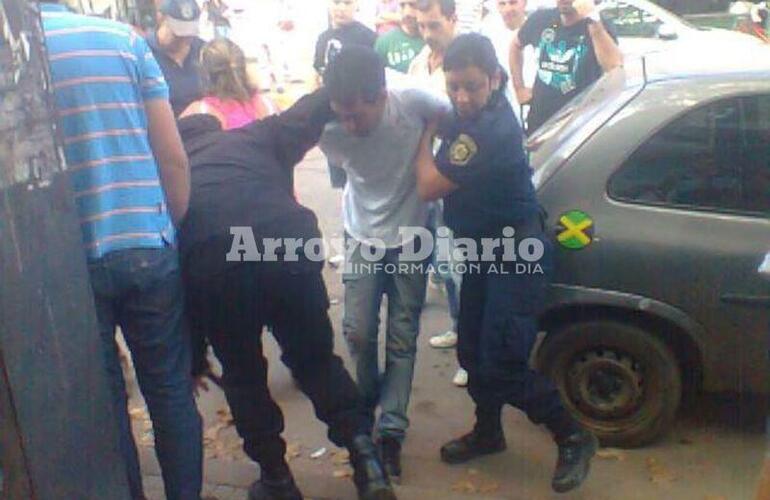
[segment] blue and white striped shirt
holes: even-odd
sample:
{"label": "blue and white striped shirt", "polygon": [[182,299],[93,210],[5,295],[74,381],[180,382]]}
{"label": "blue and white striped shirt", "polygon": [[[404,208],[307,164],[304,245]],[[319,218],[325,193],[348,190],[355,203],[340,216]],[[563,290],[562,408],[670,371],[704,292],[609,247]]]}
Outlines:
{"label": "blue and white striped shirt", "polygon": [[56,103],[66,159],[88,258],[97,259],[113,251],[134,248],[159,248],[174,243],[175,236],[159,176],[158,167],[149,142],[144,102],[155,99],[168,99],[168,88],[159,67],[145,41],[130,26],[104,19],[73,14],[61,5],[41,4],[42,15]]}

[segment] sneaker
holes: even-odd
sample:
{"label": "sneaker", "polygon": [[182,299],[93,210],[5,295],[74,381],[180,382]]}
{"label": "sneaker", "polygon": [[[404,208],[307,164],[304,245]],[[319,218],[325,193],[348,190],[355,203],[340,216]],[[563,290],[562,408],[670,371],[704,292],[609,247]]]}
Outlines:
{"label": "sneaker", "polygon": [[475,428],[471,432],[459,438],[446,443],[440,450],[441,458],[445,463],[454,464],[460,464],[481,456],[491,454],[502,452],[506,449],[506,442],[501,430],[490,435],[483,434]]}
{"label": "sneaker", "polygon": [[459,368],[453,377],[452,382],[455,386],[462,387],[466,387],[468,384],[468,372],[462,368]]}
{"label": "sneaker", "polygon": [[458,334],[454,330],[450,330],[445,333],[433,336],[429,339],[429,343],[431,347],[444,349],[445,348],[452,348],[456,346],[458,338]]}
{"label": "sneaker", "polygon": [[397,439],[385,437],[378,441],[378,447],[383,466],[391,482],[395,484],[400,484],[401,478],[401,461],[400,457],[401,451],[401,444]]}
{"label": "sneaker", "polygon": [[552,489],[559,493],[567,492],[577,487],[584,481],[588,474],[591,460],[598,448],[598,439],[590,432],[586,430],[581,430],[571,435],[558,444],[558,459],[552,482]]}

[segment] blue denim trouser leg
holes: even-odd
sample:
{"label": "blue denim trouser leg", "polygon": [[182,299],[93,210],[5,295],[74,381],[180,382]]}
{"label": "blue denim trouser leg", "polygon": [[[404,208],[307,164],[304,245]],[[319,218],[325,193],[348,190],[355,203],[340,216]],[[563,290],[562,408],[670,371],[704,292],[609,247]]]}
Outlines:
{"label": "blue denim trouser leg", "polygon": [[[348,253],[347,268],[343,279],[345,284],[345,306],[343,322],[343,331],[356,366],[356,372],[359,388],[368,407],[372,421],[375,408],[378,404],[382,410],[377,432],[381,436],[402,440],[408,425],[407,410],[410,397],[419,329],[419,319],[425,296],[426,276],[423,269],[411,269],[406,272],[388,272],[388,266],[399,266],[398,249],[388,250],[384,258],[375,263],[364,260],[359,247]],[[379,310],[383,294],[388,296],[388,313],[386,335],[386,356],[384,373],[380,374],[378,355]],[[384,267],[375,268],[376,264]]]}
{"label": "blue denim trouser leg", "polygon": [[199,500],[202,480],[202,438],[201,423],[192,392],[189,339],[183,328],[183,294],[177,252],[172,248],[159,249],[137,249],[117,251],[89,264],[101,336],[104,343],[107,371],[111,379],[115,407],[121,434],[121,447],[126,459],[132,496],[142,498],[141,479],[135,444],[130,431],[126,392],[115,343],[115,326],[120,325],[131,353],[139,385],[148,407],[154,430],[156,451],[161,466],[167,498],[173,500]]}

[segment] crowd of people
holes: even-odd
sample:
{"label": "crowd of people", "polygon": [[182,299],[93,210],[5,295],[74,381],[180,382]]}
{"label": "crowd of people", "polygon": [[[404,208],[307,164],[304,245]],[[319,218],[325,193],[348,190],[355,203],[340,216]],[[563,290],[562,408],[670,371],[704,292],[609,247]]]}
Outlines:
{"label": "crowd of people", "polygon": [[[611,27],[601,22],[591,0],[557,0],[557,7],[526,16],[526,0],[497,0],[502,25],[487,25],[487,34],[464,33],[455,0],[402,0],[384,3],[378,33],[355,21],[358,0],[329,0],[330,28],[319,37],[314,58],[319,88],[282,112],[248,80],[243,51],[223,34],[205,45],[198,37],[200,10],[195,0],[162,0],[158,6],[158,29],[144,39],[127,25],[72,13],[55,1],[40,1],[62,137],[83,235],[132,497],[143,498],[141,475],[127,412],[126,393],[115,340],[116,326],[121,326],[151,418],[168,499],[200,499],[202,476],[201,422],[192,393],[209,372],[208,345],[223,368],[222,385],[246,454],[260,465],[261,475],[249,490],[251,499],[302,499],[286,460],[282,411],[270,395],[261,340],[267,327],[282,348],[282,359],[328,429],[329,440],[348,449],[360,499],[395,499],[391,483],[402,481],[401,450],[409,425],[408,410],[429,269],[443,268],[436,278],[446,286],[454,327],[429,342],[436,347],[457,347],[460,367],[454,382],[467,387],[477,416],[473,430],[441,447],[440,459],[452,465],[506,449],[500,411],[508,403],[549,429],[559,450],[551,487],[559,493],[575,489],[585,480],[598,440],[566,411],[552,382],[528,366],[537,331],[537,316],[548,280],[551,251],[523,145],[524,139],[574,96],[623,61]],[[316,144],[328,158],[334,186],[344,187],[342,217],[345,229],[344,308],[342,330],[354,363],[355,382],[333,349],[333,330],[321,261],[308,248],[287,243],[313,241],[322,237],[315,214],[298,202],[294,192],[294,169]],[[416,228],[484,248],[484,258],[475,273],[429,263],[458,260],[456,253],[428,252],[416,261],[409,254],[422,240],[404,235],[404,228]],[[540,273],[495,273],[513,258],[500,240],[513,235],[537,248]],[[377,362],[382,297],[387,297],[384,368]]]}

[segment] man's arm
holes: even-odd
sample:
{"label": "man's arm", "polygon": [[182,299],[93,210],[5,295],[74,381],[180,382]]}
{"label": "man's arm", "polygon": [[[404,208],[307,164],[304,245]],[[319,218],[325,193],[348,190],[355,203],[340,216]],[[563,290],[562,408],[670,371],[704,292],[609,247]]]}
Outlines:
{"label": "man's arm", "polygon": [[520,32],[517,32],[513,37],[509,51],[509,67],[513,86],[516,93],[517,100],[520,105],[528,104],[532,98],[532,89],[525,86],[523,75],[524,45],[520,39]]}
{"label": "man's arm", "polygon": [[591,20],[588,25],[588,30],[592,40],[597,60],[605,73],[623,65],[623,57],[618,45],[614,38],[609,33],[603,22]]}
{"label": "man's arm", "polygon": [[188,209],[190,194],[190,175],[188,161],[177,127],[171,106],[167,100],[163,99],[145,100],[145,107],[148,123],[148,133],[152,150],[158,164],[160,178],[162,186],[166,195],[167,202],[173,222],[178,226],[184,217]]}
{"label": "man's arm", "polygon": [[610,33],[602,20],[599,12],[593,0],[576,0],[573,5],[578,14],[581,19],[587,19],[588,23],[588,31],[593,43],[595,55],[602,69],[605,73],[623,65],[623,58],[615,38]]}
{"label": "man's arm", "polygon": [[257,130],[262,126],[270,127],[276,151],[276,155],[284,167],[291,168],[301,161],[309,150],[317,144],[326,124],[331,121],[334,117],[326,90],[322,88],[310,94],[304,96],[285,112],[248,126]]}
{"label": "man's arm", "polygon": [[433,156],[432,147],[433,141],[436,131],[436,124],[433,122],[428,125],[423,133],[415,160],[416,173],[418,193],[421,199],[425,201],[431,201],[436,200],[445,196],[456,190],[458,186],[440,172],[437,167]]}

